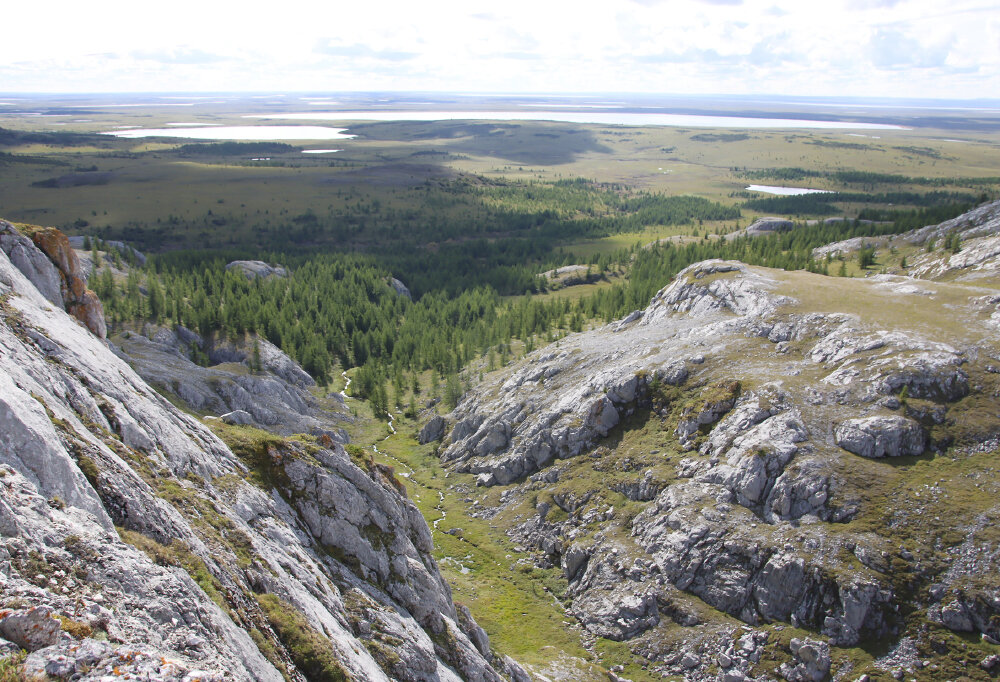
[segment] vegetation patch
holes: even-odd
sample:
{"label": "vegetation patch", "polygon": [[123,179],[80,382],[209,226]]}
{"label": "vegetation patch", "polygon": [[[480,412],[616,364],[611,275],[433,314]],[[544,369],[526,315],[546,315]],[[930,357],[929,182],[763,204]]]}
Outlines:
{"label": "vegetation patch", "polygon": [[289,603],[272,594],[262,594],[255,596],[268,621],[289,653],[295,665],[310,682],[346,682],[352,679],[340,664],[332,650],[330,640],[321,634]]}

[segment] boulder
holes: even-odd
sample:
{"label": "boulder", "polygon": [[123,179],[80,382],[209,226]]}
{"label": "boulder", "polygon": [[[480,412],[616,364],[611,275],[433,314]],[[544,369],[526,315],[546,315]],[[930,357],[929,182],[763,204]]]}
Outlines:
{"label": "boulder", "polygon": [[794,226],[793,221],[778,217],[761,217],[754,221],[751,225],[746,228],[746,234],[749,236],[755,236],[777,232],[791,230]]}
{"label": "boulder", "polygon": [[446,426],[446,422],[444,418],[439,415],[436,415],[422,427],[418,435],[418,443],[425,444],[439,440],[443,437]]}
{"label": "boulder", "polygon": [[224,422],[231,425],[254,425],[255,423],[252,416],[247,412],[243,410],[234,410],[234,411],[221,415],[219,418]]}
{"label": "boulder", "polygon": [[412,296],[410,291],[403,282],[394,277],[390,277],[389,284],[398,295],[412,300]]}
{"label": "boulder", "polygon": [[59,639],[61,631],[60,621],[54,616],[52,608],[47,606],[39,606],[30,609],[14,611],[0,612],[0,636],[14,643],[30,652],[56,643]]}
{"label": "boulder", "polygon": [[822,682],[829,678],[831,663],[828,643],[807,638],[793,638],[790,643],[790,649],[794,658],[794,665],[786,662],[780,666],[779,671],[784,678],[790,682]]}
{"label": "boulder", "polygon": [[259,277],[265,279],[272,276],[282,278],[286,277],[288,273],[285,267],[280,265],[272,266],[262,261],[256,260],[239,260],[230,262],[226,266],[227,270],[239,269],[250,281]]}
{"label": "boulder", "polygon": [[868,458],[876,458],[906,456],[917,456],[923,454],[926,444],[926,437],[922,428],[917,422],[899,415],[889,415],[847,420],[837,426],[834,434],[836,444],[852,453]]}

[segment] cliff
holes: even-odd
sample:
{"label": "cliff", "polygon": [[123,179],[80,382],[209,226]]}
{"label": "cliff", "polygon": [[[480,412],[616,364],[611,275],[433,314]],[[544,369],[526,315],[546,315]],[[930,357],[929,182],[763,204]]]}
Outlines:
{"label": "cliff", "polygon": [[391,471],[323,435],[290,440],[248,427],[221,425],[213,432],[160,396],[106,346],[100,324],[86,329],[64,311],[86,297],[72,256],[55,230],[36,233],[34,242],[4,223],[0,261],[0,575],[0,651],[29,650],[24,671],[64,679],[101,679],[110,671],[149,679],[320,680],[496,680],[520,672],[515,663],[495,657],[484,634],[462,609],[457,609],[434,561],[429,530]]}

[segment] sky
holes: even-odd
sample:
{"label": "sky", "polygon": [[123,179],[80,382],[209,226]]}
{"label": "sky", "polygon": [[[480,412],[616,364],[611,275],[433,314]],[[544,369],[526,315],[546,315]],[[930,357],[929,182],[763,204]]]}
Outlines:
{"label": "sky", "polygon": [[4,8],[4,44],[0,54],[0,92],[242,92],[424,91],[498,93],[775,94],[817,96],[904,97],[955,99],[1000,98],[1000,2],[993,0],[631,0],[446,0],[286,1],[173,0],[168,3],[136,3],[132,0],[9,2]]}

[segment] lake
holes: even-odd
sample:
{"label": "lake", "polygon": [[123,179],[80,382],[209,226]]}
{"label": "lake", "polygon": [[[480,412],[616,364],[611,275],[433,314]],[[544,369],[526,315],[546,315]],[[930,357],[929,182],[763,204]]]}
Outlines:
{"label": "lake", "polygon": [[651,113],[620,112],[526,111],[452,111],[405,110],[401,111],[348,111],[245,115],[243,118],[324,121],[424,121],[457,120],[542,121],[608,125],[730,128],[780,128],[875,130],[907,130],[904,126],[886,124],[798,119]]}
{"label": "lake", "polygon": [[798,188],[778,186],[754,185],[749,185],[746,190],[785,196],[794,196],[819,193],[836,193],[831,191],[805,188]]}
{"label": "lake", "polygon": [[191,127],[185,128],[132,129],[111,131],[102,134],[131,139],[151,137],[166,137],[211,140],[340,140],[351,139],[356,136],[343,133],[346,129],[321,126],[249,126]]}

